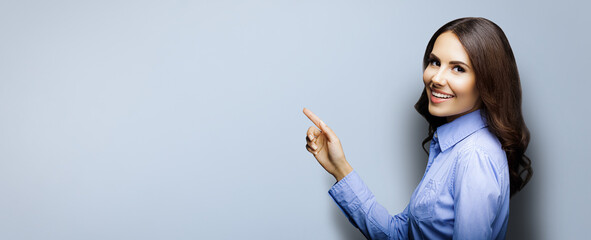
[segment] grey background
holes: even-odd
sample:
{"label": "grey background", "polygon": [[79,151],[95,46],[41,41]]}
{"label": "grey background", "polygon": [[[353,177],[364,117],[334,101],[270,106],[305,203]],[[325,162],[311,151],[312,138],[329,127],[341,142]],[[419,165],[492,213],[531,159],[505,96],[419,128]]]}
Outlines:
{"label": "grey background", "polygon": [[427,158],[420,146],[428,125],[412,108],[422,89],[421,58],[430,36],[444,23],[463,16],[483,16],[502,26],[513,48],[522,79],[524,115],[532,136],[527,153],[533,161],[534,177],[528,186],[512,200],[508,239],[579,239],[587,232],[591,195],[588,153],[590,66],[588,2],[493,1],[483,2],[457,1],[103,1],[0,1],[0,239],[364,239],[360,232],[350,224],[326,191],[336,182],[305,149],[305,132],[312,124],[302,112],[304,106],[312,110],[339,135],[348,160],[379,200],[394,215],[403,210],[423,173]]}

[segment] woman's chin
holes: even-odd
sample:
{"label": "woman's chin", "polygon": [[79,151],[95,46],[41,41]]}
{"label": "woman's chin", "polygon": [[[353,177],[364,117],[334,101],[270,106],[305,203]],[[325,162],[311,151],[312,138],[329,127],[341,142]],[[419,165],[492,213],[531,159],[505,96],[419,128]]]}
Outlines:
{"label": "woman's chin", "polygon": [[429,113],[434,116],[439,117],[445,117],[445,115],[432,106],[430,102],[429,107]]}

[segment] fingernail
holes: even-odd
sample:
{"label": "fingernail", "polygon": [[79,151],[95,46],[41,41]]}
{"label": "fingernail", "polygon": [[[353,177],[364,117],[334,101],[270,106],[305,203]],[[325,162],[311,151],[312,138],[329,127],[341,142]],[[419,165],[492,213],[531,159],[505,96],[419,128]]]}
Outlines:
{"label": "fingernail", "polygon": [[309,138],[312,142],[313,138],[314,140],[313,135],[309,135]]}
{"label": "fingernail", "polygon": [[313,143],[312,148],[315,150],[317,150],[317,146],[314,144]]}

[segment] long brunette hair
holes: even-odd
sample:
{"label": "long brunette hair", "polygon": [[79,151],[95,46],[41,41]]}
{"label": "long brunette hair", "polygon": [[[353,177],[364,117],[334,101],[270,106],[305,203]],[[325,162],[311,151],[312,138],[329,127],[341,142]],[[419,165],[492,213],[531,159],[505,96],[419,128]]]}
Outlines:
{"label": "long brunette hair", "polygon": [[[423,71],[428,65],[428,60],[436,40],[439,35],[447,31],[453,32],[459,39],[467,53],[473,66],[476,79],[476,88],[481,98],[481,113],[487,121],[489,131],[497,136],[507,157],[510,175],[510,197],[521,190],[529,181],[534,173],[531,165],[531,161],[525,154],[530,138],[529,131],[524,121],[521,110],[521,85],[517,67],[511,47],[502,29],[490,20],[483,18],[467,17],[454,20],[444,25],[436,31],[430,40],[426,48],[423,60]],[[426,153],[425,144],[431,140],[436,129],[447,122],[446,118],[430,115],[428,108],[429,101],[425,88],[414,107],[429,123],[428,137],[423,140],[422,146]]]}

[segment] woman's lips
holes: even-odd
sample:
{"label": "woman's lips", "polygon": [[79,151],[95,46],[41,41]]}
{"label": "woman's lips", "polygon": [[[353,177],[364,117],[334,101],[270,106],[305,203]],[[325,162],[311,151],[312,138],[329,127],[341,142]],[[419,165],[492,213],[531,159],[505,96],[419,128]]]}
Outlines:
{"label": "woman's lips", "polygon": [[453,98],[455,97],[447,98],[441,98],[435,97],[432,93],[432,91],[430,95],[431,102],[435,103],[439,103],[447,101]]}

